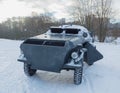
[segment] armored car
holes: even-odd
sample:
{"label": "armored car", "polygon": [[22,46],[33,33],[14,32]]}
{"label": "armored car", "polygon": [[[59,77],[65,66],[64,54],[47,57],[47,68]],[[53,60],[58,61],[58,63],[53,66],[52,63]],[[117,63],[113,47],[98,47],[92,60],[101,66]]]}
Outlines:
{"label": "armored car", "polygon": [[64,25],[62,26],[54,27],[54,26],[49,29],[46,33],[33,37],[27,39],[20,45],[21,54],[18,60],[24,63],[24,71],[27,76],[33,76],[36,72],[37,70],[41,70],[55,72],[60,73],[62,69],[63,70],[74,70],[74,83],[77,85],[81,83],[82,81],[83,63],[85,62],[89,65],[93,65],[93,63],[103,58],[102,54],[99,52],[93,44],[93,38],[90,33],[85,27],[77,25]]}

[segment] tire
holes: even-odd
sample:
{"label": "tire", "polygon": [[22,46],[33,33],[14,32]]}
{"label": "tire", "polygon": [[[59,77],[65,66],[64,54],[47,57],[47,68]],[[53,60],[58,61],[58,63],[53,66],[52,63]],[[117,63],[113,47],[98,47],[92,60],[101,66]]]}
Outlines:
{"label": "tire", "polygon": [[24,73],[28,76],[33,76],[35,74],[37,70],[35,69],[31,69],[31,66],[29,64],[25,63],[24,64]]}
{"label": "tire", "polygon": [[74,73],[74,84],[77,85],[81,84],[82,82],[82,74],[83,68],[81,67],[79,68],[75,68]]}

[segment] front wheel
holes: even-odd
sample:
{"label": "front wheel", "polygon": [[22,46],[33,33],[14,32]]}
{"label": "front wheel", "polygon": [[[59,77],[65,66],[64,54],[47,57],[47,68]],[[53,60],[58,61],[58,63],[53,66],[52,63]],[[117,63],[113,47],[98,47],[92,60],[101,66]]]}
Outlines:
{"label": "front wheel", "polygon": [[31,69],[31,66],[29,64],[25,63],[24,64],[24,73],[28,76],[33,76],[35,74],[37,70],[35,69]]}
{"label": "front wheel", "polygon": [[81,67],[79,68],[75,68],[74,73],[74,84],[78,85],[82,83],[82,74],[83,68]]}

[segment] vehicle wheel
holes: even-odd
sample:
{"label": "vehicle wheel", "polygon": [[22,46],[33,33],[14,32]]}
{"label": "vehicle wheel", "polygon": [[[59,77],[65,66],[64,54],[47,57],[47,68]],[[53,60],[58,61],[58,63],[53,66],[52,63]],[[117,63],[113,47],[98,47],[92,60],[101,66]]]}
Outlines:
{"label": "vehicle wheel", "polygon": [[81,67],[79,68],[75,68],[74,73],[74,84],[78,85],[82,83],[82,72],[83,68]]}
{"label": "vehicle wheel", "polygon": [[24,73],[28,76],[33,76],[36,72],[38,70],[34,69],[31,69],[30,65],[26,63],[24,63]]}

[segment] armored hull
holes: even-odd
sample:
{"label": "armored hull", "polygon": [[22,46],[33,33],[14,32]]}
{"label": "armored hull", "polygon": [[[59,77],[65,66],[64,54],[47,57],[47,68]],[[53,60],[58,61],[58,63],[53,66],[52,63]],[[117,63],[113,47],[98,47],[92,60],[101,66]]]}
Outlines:
{"label": "armored hull", "polygon": [[[78,81],[75,81],[75,84],[80,84],[82,79],[81,74],[78,73],[82,73],[83,61],[84,61],[89,65],[91,65],[98,60],[102,59],[103,58],[102,54],[98,52],[94,46],[93,46],[89,40],[91,39],[89,37],[88,39],[89,33],[86,33],[86,31],[83,33],[80,29],[72,28],[68,28],[70,29],[63,27],[65,28],[53,28],[49,31],[51,31],[51,33],[47,33],[33,37],[30,38],[26,40],[21,44],[20,48],[22,52],[20,58],[19,57],[18,61],[24,62],[25,66],[24,64],[25,73],[27,68],[27,74],[29,75],[33,75],[36,70],[41,70],[55,72],[59,73],[60,71],[64,69],[69,70],[75,70],[74,79]],[[78,32],[74,32],[73,34],[73,31],[77,31]],[[80,77],[81,79],[79,79]],[[72,31],[72,34],[71,32]],[[65,34],[66,33],[68,34]],[[77,73],[79,74],[76,74]]]}

